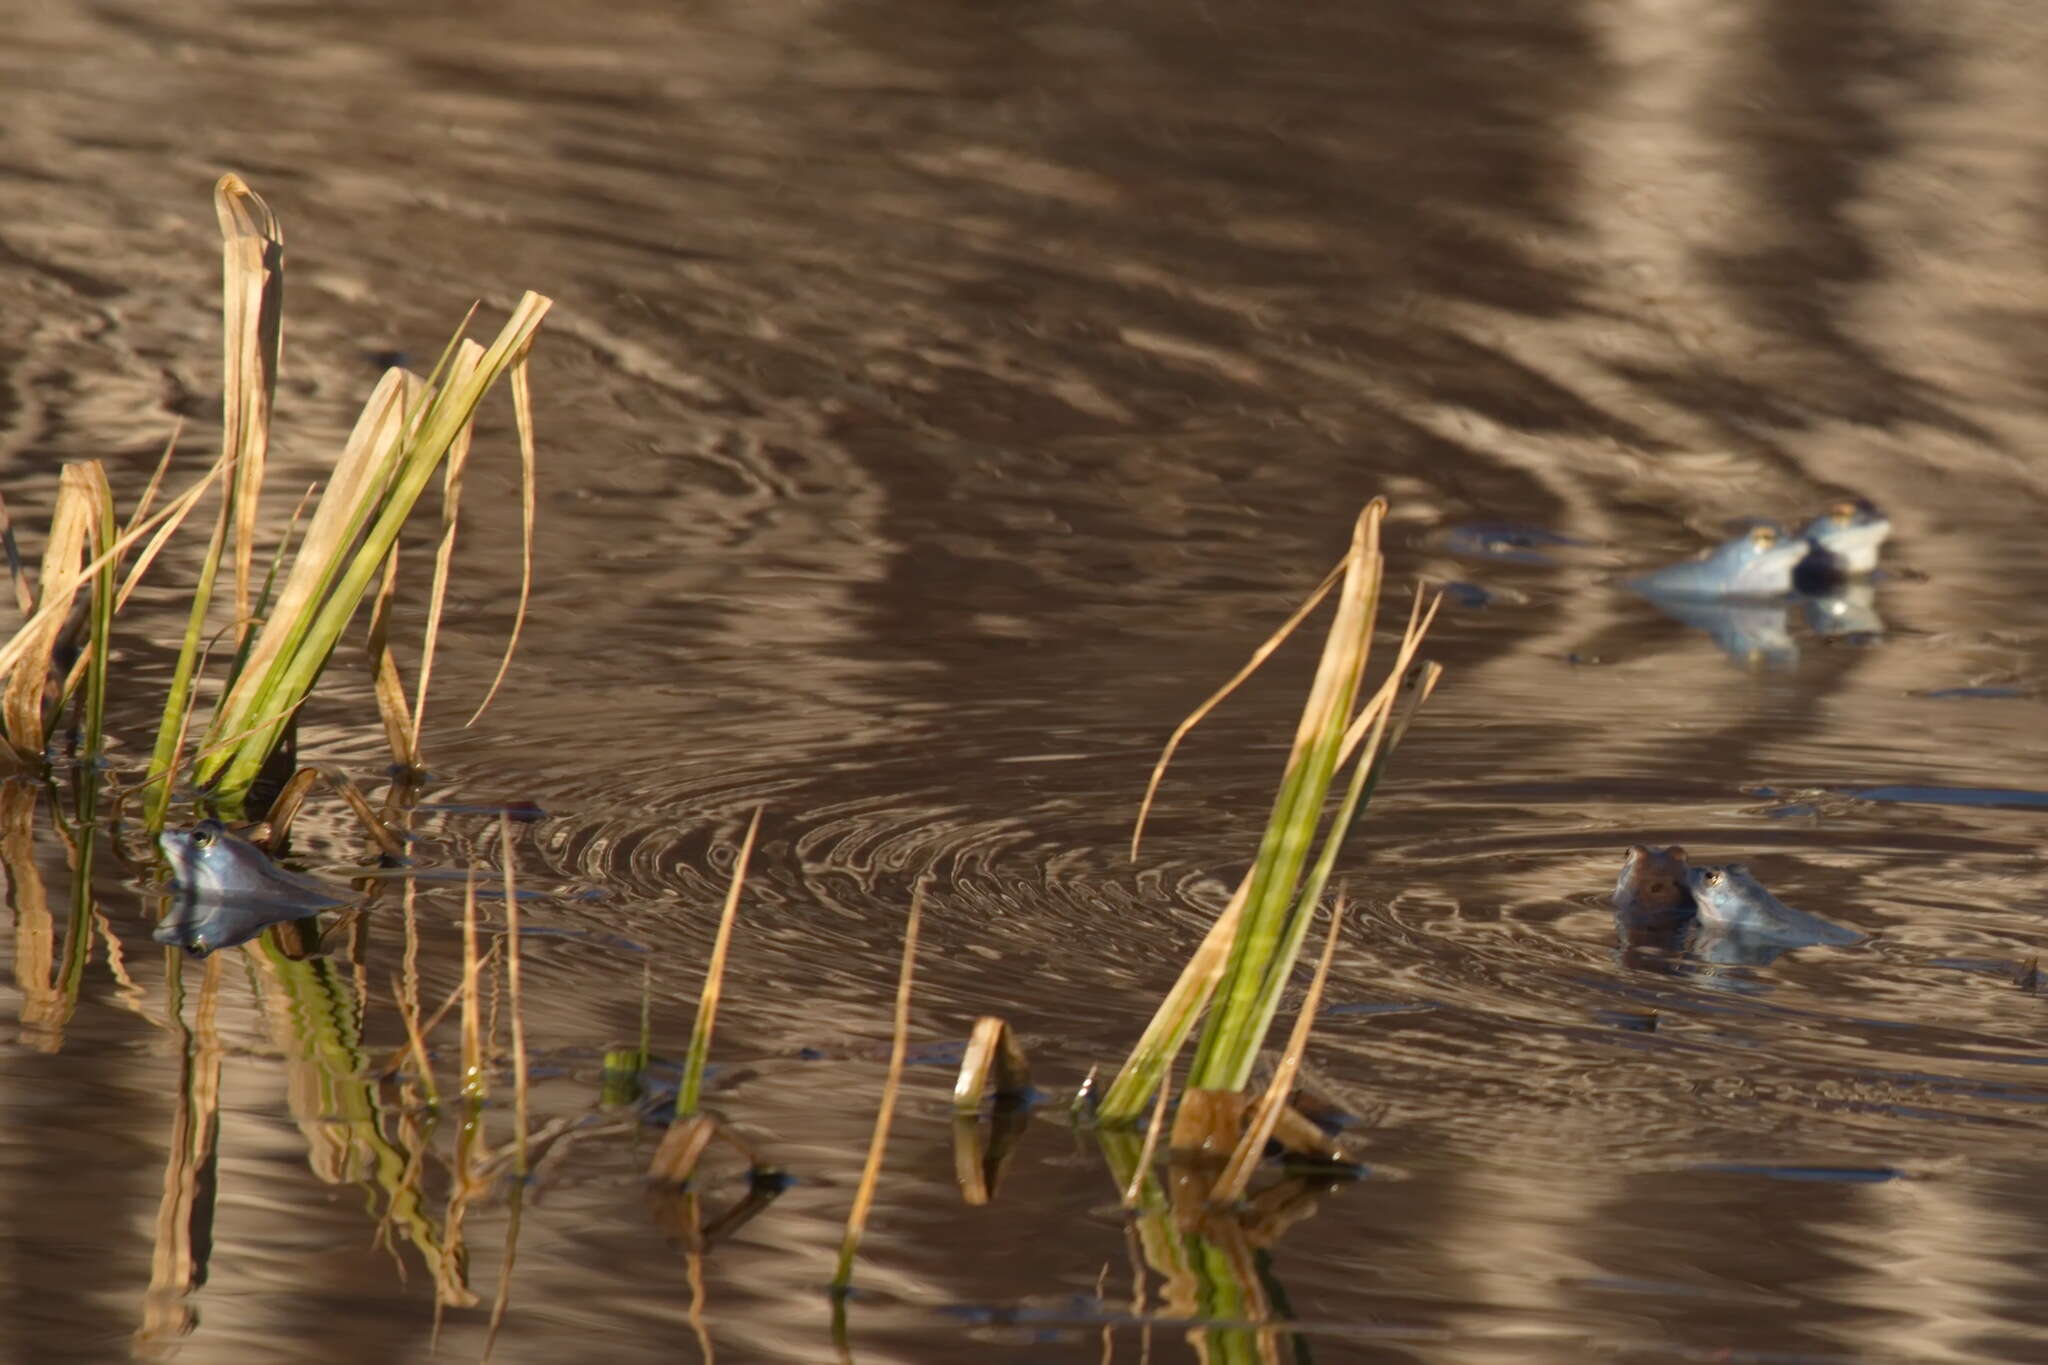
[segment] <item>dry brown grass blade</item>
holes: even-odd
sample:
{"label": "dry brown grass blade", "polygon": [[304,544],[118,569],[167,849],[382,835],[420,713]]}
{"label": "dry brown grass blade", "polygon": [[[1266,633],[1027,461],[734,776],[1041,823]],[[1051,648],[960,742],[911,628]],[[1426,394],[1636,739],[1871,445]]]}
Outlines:
{"label": "dry brown grass blade", "polygon": [[522,633],[531,596],[536,499],[537,462],[527,353],[523,352],[509,371],[522,466],[522,556],[520,593],[514,621],[498,670],[485,696],[466,724],[473,725],[491,703],[507,675]]}
{"label": "dry brown grass blade", "polygon": [[694,1116],[700,1100],[702,1080],[721,996],[729,946],[743,887],[764,811],[757,807],[744,836],[723,906],[689,1044],[677,1101],[677,1115]]}
{"label": "dry brown grass blade", "polygon": [[[418,1025],[418,1031],[422,1039],[433,1032],[463,998],[465,984],[458,982],[447,994],[434,1013]],[[400,1069],[412,1049],[410,1044],[393,1049],[380,1064],[370,1067],[367,1073],[380,1079],[387,1079]],[[487,969],[494,966],[498,947],[495,943],[483,953],[481,966]],[[423,1046],[418,1059],[424,1067],[426,1059]]]}
{"label": "dry brown grass blade", "polygon": [[[131,531],[124,533],[83,567],[77,576],[87,578],[125,554],[134,543],[169,519],[183,516],[211,485],[222,466],[216,465],[214,470],[165,508],[160,510]],[[0,676],[12,675],[25,651],[33,645],[32,631],[47,624],[50,617],[57,616],[59,626],[70,608],[68,603],[59,604],[53,600],[39,604],[36,610],[5,646],[0,646]]]}
{"label": "dry brown grass blade", "polygon": [[336,791],[351,808],[384,855],[399,860],[404,854],[404,845],[375,811],[353,781],[344,773],[330,769],[321,769],[332,790]]}
{"label": "dry brown grass blade", "polygon": [[519,907],[512,823],[508,814],[501,811],[499,819],[500,844],[507,926],[504,938],[511,1023],[510,1027],[514,1070],[514,1094],[518,1174],[523,1178],[528,1170],[526,1145],[529,1119],[529,1078],[524,1029],[520,945]]}
{"label": "dry brown grass blade", "polygon": [[437,552],[411,716],[414,756],[410,765],[418,769],[423,763],[419,750],[426,704],[443,616],[459,520],[463,474],[473,443],[474,425],[465,426],[450,447],[444,468],[442,509],[443,531]]}
{"label": "dry brown grass blade", "polygon": [[53,656],[78,592],[86,585],[87,575],[82,569],[100,506],[97,486],[83,464],[68,464],[63,468],[40,573],[42,592],[37,610],[15,639],[25,642],[13,664],[0,705],[7,738],[22,764],[39,764],[47,739],[45,698]]}
{"label": "dry brown grass blade", "polygon": [[366,645],[373,672],[374,696],[395,764],[414,773],[422,769],[418,739],[397,665],[389,645],[390,631],[401,553],[395,546],[386,560],[379,590],[373,601],[372,614]]}
{"label": "dry brown grass blade", "polygon": [[1150,1121],[1130,1180],[1121,1197],[1122,1208],[1133,1211],[1138,1207],[1146,1179],[1149,1175],[1161,1135],[1167,1127],[1167,1116],[1173,1079],[1169,1073],[1161,1078]]}
{"label": "dry brown grass blade", "polygon": [[[384,1065],[370,1073],[380,1079],[396,1075],[408,1053],[414,1065],[421,1094],[429,1105],[438,1105],[438,1095],[425,1042],[425,1032],[432,1024],[423,1025],[417,1016],[417,1009],[409,1004],[403,985],[396,977],[392,979],[393,998],[400,1002],[399,1015],[406,1030],[408,1041],[406,1047],[394,1051]],[[456,996],[451,995],[448,1004],[452,1004]]]}
{"label": "dry brown grass blade", "polygon": [[1227,1206],[1243,1199],[1253,1173],[1290,1099],[1316,1019],[1347,908],[1341,892],[1332,910],[1324,948],[1283,1055],[1266,1090],[1248,1118],[1243,1137],[1224,1172],[1210,1193],[1213,1201]]}
{"label": "dry brown grass blade", "polygon": [[133,531],[147,515],[162,487],[175,452],[178,439],[182,432],[183,418],[174,418],[172,430],[157,464],[137,503],[124,532]]}
{"label": "dry brown grass blade", "polygon": [[[182,499],[166,508],[165,517],[129,570],[116,597],[115,611],[121,611],[165,546],[182,526],[197,503],[197,499]],[[145,521],[143,507],[139,506],[124,533],[124,540],[136,536]],[[219,459],[201,487],[205,487],[226,470],[226,459],[224,455]],[[145,506],[149,499],[146,493]]]}
{"label": "dry brown grass blade", "polygon": [[223,299],[224,341],[223,446],[235,458],[235,603],[238,635],[247,628],[252,608],[253,557],[259,496],[265,474],[270,414],[281,353],[282,233],[275,215],[238,175],[229,172],[215,186],[215,204],[223,241]]}
{"label": "dry brown grass blade", "polygon": [[978,1017],[965,1050],[954,1093],[954,1108],[969,1113],[978,1110],[982,1097],[992,1080],[999,1099],[1023,1095],[1030,1090],[1030,1072],[1028,1059],[1014,1032],[1003,1018],[993,1015]]}
{"label": "dry brown grass blade", "polygon": [[302,767],[281,787],[262,823],[262,838],[257,838],[252,830],[251,841],[259,843],[268,851],[275,853],[287,843],[291,827],[303,805],[305,799],[321,776],[316,768]]}
{"label": "dry brown grass blade", "polygon": [[1279,629],[1257,648],[1243,667],[1178,725],[1169,738],[1149,778],[1132,836],[1131,858],[1137,857],[1145,824],[1160,784],[1180,743],[1193,728],[1262,666],[1343,578],[1346,563],[1340,563],[1328,573],[1320,585]]}
{"label": "dry brown grass blade", "polygon": [[476,881],[473,873],[465,879],[463,930],[463,965],[461,1009],[462,1094],[473,1110],[475,1130],[480,1134],[483,1117],[483,1104],[488,1094],[488,1075],[481,1022],[481,962],[478,950]]}
{"label": "dry brown grass blade", "polygon": [[926,884],[921,878],[913,893],[907,923],[894,1014],[892,1050],[873,1135],[847,1224],[832,1285],[835,1294],[844,1294],[850,1284],[853,1265],[877,1187],[905,1063],[916,951]]}
{"label": "dry brown grass blade", "polygon": [[[1369,764],[1377,757],[1397,700],[1410,679],[1410,671],[1423,641],[1441,606],[1442,594],[1427,597],[1419,590],[1395,660],[1381,687],[1348,727],[1340,751],[1340,764],[1349,761],[1370,730],[1372,738],[1362,762]],[[1418,707],[1434,688],[1443,670],[1432,665],[1432,670],[1426,674],[1411,707]]]}

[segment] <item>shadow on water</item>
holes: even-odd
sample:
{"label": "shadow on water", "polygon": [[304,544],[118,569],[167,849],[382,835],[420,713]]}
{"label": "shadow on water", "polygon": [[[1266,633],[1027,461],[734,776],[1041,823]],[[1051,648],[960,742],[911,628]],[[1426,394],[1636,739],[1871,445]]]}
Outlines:
{"label": "shadow on water", "polygon": [[[408,1047],[392,984],[430,1011],[462,978],[461,889],[421,880],[409,939],[391,894],[297,957],[277,930],[196,964],[165,955],[109,853],[26,832],[22,788],[0,787],[7,904],[1,1040],[0,1317],[14,1352],[53,1361],[183,1349],[209,1360],[481,1357],[492,1305],[458,1306],[451,1284],[494,1285],[514,1217],[519,1253],[493,1359],[821,1359],[832,1259],[871,1123],[903,904],[931,873],[913,1037],[954,1040],[991,1009],[1018,1027],[1048,1088],[1119,1056],[1234,883],[1272,786],[1299,679],[1254,682],[1181,762],[1138,865],[1121,855],[1162,732],[1259,640],[1330,559],[1351,508],[1388,493],[1392,571],[1470,585],[1432,640],[1449,673],[1346,869],[1363,905],[1336,958],[1315,1059],[1386,1110],[1365,1138],[1372,1178],[1315,1198],[1276,1249],[1122,1217],[1100,1153],[1049,1106],[1020,1129],[988,1205],[960,1199],[945,1068],[912,1066],[848,1325],[863,1360],[1258,1359],[2032,1360],[2043,1330],[2043,1015],[2014,978],[2040,951],[2048,430],[2041,19],[2008,5],[1458,3],[1436,8],[755,4],[305,8],[115,3],[25,9],[0,57],[0,488],[18,525],[42,525],[59,460],[100,456],[137,487],[176,415],[196,451],[215,436],[217,244],[204,189],[229,164],[261,183],[294,230],[277,521],[348,430],[378,351],[431,355],[471,294],[529,280],[559,301],[534,367],[546,466],[533,617],[513,684],[477,728],[443,737],[411,851],[424,873],[491,864],[496,808],[534,803],[518,834],[534,1123],[573,1133],[535,1197],[477,1193],[449,1231],[456,1140],[369,1071]],[[726,986],[712,1104],[794,1183],[698,1255],[642,1185],[652,1134],[604,1109],[608,1050],[680,1051],[741,830],[767,807]],[[1620,952],[1601,894],[1631,843],[1750,863],[1775,892],[1871,940],[1722,970]],[[1765,516],[1792,525],[1848,493],[1892,515],[1883,576],[1846,593],[1675,619],[1615,585]],[[475,703],[517,605],[517,493],[474,490],[436,686]],[[120,675],[157,691],[183,628],[177,551],[124,615]],[[362,679],[307,715],[304,744],[368,784],[383,771]],[[311,820],[300,853],[311,866],[360,862],[340,823]],[[712,1208],[742,1207],[752,1188],[734,1158],[701,1191]]]}

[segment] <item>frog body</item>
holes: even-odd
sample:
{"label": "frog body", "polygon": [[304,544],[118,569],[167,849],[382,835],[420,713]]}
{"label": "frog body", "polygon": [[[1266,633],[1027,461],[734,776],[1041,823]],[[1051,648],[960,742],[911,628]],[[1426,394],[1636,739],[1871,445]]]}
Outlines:
{"label": "frog body", "polygon": [[1627,586],[1649,597],[1689,600],[1780,598],[1792,590],[1794,568],[1810,555],[1813,547],[1805,540],[1786,537],[1775,525],[1764,523],[1754,525],[1699,558],[1666,567],[1627,581]]}
{"label": "frog body", "polygon": [[159,836],[159,844],[174,873],[171,907],[152,935],[156,941],[185,948],[197,957],[248,940],[269,924],[302,918],[358,899],[352,891],[279,865],[257,846],[230,833],[219,821],[207,820],[188,830],[167,830]]}
{"label": "frog body", "polygon": [[1840,501],[1807,524],[1800,534],[1809,551],[1796,567],[1794,583],[1803,591],[1815,592],[1839,585],[1849,578],[1867,575],[1875,570],[1882,545],[1893,529],[1888,517],[1868,501],[1859,498]]}
{"label": "frog body", "polygon": [[1748,945],[1779,950],[1807,946],[1847,946],[1863,941],[1864,935],[1815,915],[1787,906],[1776,898],[1741,864],[1695,866],[1688,869],[1687,882],[1703,929],[1737,946]]}

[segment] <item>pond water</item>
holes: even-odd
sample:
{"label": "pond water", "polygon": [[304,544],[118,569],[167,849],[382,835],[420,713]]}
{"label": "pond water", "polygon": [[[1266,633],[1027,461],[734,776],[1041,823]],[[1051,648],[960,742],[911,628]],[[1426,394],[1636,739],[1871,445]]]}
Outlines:
{"label": "pond water", "polygon": [[[1418,1362],[2040,1360],[2048,1327],[2048,1001],[2014,980],[2045,942],[2048,439],[2048,18],[2014,4],[1458,0],[1440,5],[768,3],[106,3],[12,7],[0,61],[0,490],[33,553],[61,460],[104,457],[131,498],[177,418],[194,468],[218,433],[217,240],[207,188],[236,168],[280,211],[290,257],[275,469],[278,522],[337,447],[386,352],[430,359],[472,298],[495,316],[528,286],[557,299],[534,362],[543,469],[533,616],[505,693],[469,730],[518,600],[518,507],[503,411],[488,420],[430,721],[431,803],[538,805],[518,831],[534,1124],[595,1113],[608,1046],[682,1051],[726,879],[749,814],[766,810],[721,1007],[716,1108],[796,1182],[700,1260],[684,1255],[640,1180],[659,1133],[592,1125],[522,1208],[496,1360],[830,1360],[826,1283],[873,1119],[909,888],[931,875],[905,1094],[847,1320],[858,1361],[1353,1360]],[[431,1007],[461,978],[460,894],[426,884],[412,958],[388,900],[310,966],[252,946],[171,972],[137,882],[102,856],[95,937],[72,1003],[53,990],[30,870],[62,907],[72,874],[48,824],[11,867],[0,941],[0,1345],[12,1360],[419,1360],[483,1356],[512,1216],[500,1191],[467,1210],[469,1306],[436,1307],[433,1209],[392,1210],[355,1067],[406,1042],[387,1000],[402,975]],[[1197,732],[1136,863],[1124,851],[1143,778],[1170,726],[1233,670],[1337,556],[1358,505],[1387,494],[1391,573],[1461,583],[1429,645],[1448,670],[1343,868],[1360,908],[1340,947],[1312,1058],[1374,1109],[1364,1180],[1317,1194],[1255,1258],[1268,1333],[1191,1332],[1248,1315],[1146,1269],[1101,1153],[1053,1107],[1032,1118],[990,1206],[966,1206],[955,1181],[948,1050],[985,1011],[1012,1021],[1048,1091],[1121,1057],[1254,848],[1308,664],[1292,656]],[[1855,616],[1680,620],[1615,586],[1629,571],[1689,556],[1755,515],[1798,521],[1846,493],[1880,504],[1897,530]],[[1619,956],[1604,892],[1635,842],[1745,862],[1782,898],[1870,936],[1753,968],[1675,972]],[[176,557],[123,617],[118,761],[134,762],[184,618]],[[384,760],[360,660],[346,657],[308,725],[305,755],[381,784]],[[494,816],[425,814],[425,860],[496,868]],[[362,861],[344,810],[322,804],[301,843],[312,865]],[[218,1116],[193,1131],[195,1075]]]}

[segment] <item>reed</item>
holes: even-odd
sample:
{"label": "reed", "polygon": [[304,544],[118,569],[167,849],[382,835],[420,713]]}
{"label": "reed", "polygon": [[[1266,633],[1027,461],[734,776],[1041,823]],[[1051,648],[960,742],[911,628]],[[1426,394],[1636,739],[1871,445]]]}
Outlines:
{"label": "reed", "polygon": [[921,879],[913,893],[906,926],[893,1021],[892,1048],[871,1144],[847,1222],[831,1287],[839,1312],[850,1289],[854,1263],[872,1205],[884,1157],[907,1052],[909,1016],[916,952],[926,883]]}
{"label": "reed", "polygon": [[[223,808],[236,809],[307,696],[375,579],[385,570],[400,533],[433,473],[453,451],[467,444],[475,413],[485,393],[510,370],[523,364],[549,301],[529,292],[488,349],[462,338],[440,382],[420,382],[393,369],[377,387],[307,528],[270,614],[255,635],[246,658],[204,731],[196,776]],[[397,756],[409,765],[417,756],[416,726],[408,752]]]}
{"label": "reed", "polygon": [[[1178,727],[1155,769],[1139,815],[1139,834],[1172,754],[1190,729],[1264,663],[1327,594],[1336,593],[1335,608],[1260,847],[1237,891],[1191,959],[1107,1093],[1098,1114],[1105,1123],[1136,1122],[1205,1011],[1209,1011],[1192,1061],[1174,1135],[1175,1147],[1231,1152],[1243,1137],[1245,1090],[1342,844],[1383,774],[1385,763],[1441,673],[1432,663],[1415,668],[1417,655],[1437,605],[1419,595],[1384,683],[1360,702],[1384,577],[1379,537],[1386,503],[1376,499],[1358,516],[1346,556],[1296,613],[1255,652],[1251,661]],[[1330,800],[1348,766],[1349,774],[1331,812]]]}
{"label": "reed", "polygon": [[[59,486],[37,591],[22,560],[11,521],[0,507],[0,534],[25,622],[0,650],[0,723],[14,767],[40,773],[56,713],[76,693],[84,756],[96,757],[104,737],[114,617],[199,502],[218,485],[220,502],[192,586],[186,628],[159,715],[145,786],[144,825],[152,835],[166,823],[213,640],[230,642],[217,702],[202,724],[194,770],[210,804],[226,815],[241,815],[255,780],[281,744],[374,581],[383,575],[385,606],[395,582],[397,540],[437,469],[442,475],[441,524],[416,692],[392,697],[396,675],[384,629],[377,631],[379,698],[389,719],[395,759],[416,771],[435,652],[452,574],[462,485],[480,402],[503,379],[512,385],[523,488],[522,572],[519,611],[484,706],[503,682],[530,598],[535,449],[527,359],[550,300],[527,292],[487,347],[457,332],[428,379],[389,369],[371,395],[295,545],[298,516],[266,566],[257,562],[259,516],[282,343],[283,238],[276,216],[241,178],[229,173],[214,188],[223,237],[223,434],[221,454],[204,476],[159,509],[154,506],[173,459],[168,448],[125,528],[117,523],[112,489],[96,461],[66,467]],[[232,565],[232,621],[217,630],[214,610],[222,573]],[[96,765],[87,764],[82,798],[97,797]],[[144,548],[123,580],[124,560],[138,543]]]}
{"label": "reed", "polygon": [[708,1053],[721,997],[723,976],[734,922],[762,816],[762,810],[757,807],[744,837],[724,902],[689,1044],[676,1106],[678,1120],[694,1117],[698,1110]]}

